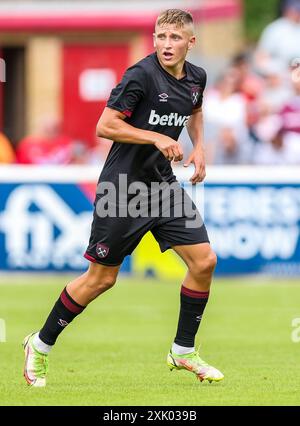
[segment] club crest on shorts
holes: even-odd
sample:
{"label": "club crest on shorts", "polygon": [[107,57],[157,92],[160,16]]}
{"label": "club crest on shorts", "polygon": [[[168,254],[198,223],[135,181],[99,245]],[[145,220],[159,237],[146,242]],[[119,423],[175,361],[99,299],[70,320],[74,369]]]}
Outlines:
{"label": "club crest on shorts", "polygon": [[106,258],[109,252],[109,247],[102,243],[97,243],[96,250],[97,256],[101,258]]}
{"label": "club crest on shorts", "polygon": [[200,92],[201,88],[198,86],[194,86],[196,87],[192,87],[191,91],[192,101],[193,105],[196,105],[198,101],[200,96]]}

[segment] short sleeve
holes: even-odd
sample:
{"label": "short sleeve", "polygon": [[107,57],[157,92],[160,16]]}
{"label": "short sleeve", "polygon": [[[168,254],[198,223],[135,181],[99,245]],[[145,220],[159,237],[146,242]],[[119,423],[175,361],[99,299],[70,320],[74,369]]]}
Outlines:
{"label": "short sleeve", "polygon": [[123,113],[128,117],[130,117],[134,111],[137,105],[145,95],[147,90],[147,76],[145,70],[140,66],[135,65],[127,70],[124,75],[121,81],[112,91],[109,99],[107,103],[107,107],[114,109]]}
{"label": "short sleeve", "polygon": [[203,94],[206,86],[207,80],[207,76],[206,71],[202,68],[200,68],[199,81],[199,85],[200,89],[197,90],[199,90],[198,95],[193,93],[192,94],[193,97],[197,96],[196,97],[197,99],[193,106],[193,110],[197,110],[197,109],[201,108],[203,101]]}

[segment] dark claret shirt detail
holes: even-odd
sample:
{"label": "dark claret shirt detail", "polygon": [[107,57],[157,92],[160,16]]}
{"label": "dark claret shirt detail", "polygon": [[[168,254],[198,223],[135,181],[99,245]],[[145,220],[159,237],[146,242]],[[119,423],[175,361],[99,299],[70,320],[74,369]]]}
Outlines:
{"label": "dark claret shirt detail", "polygon": [[[126,115],[125,121],[135,127],[160,133],[177,140],[190,115],[202,105],[202,98],[206,83],[206,74],[205,70],[186,61],[184,66],[185,76],[178,80],[162,68],[155,52],[128,69],[124,75],[122,80],[112,91],[106,107],[122,112]],[[117,184],[119,174],[124,173],[128,174],[128,183],[135,181],[141,181],[149,185],[153,182],[171,182],[176,180],[169,162],[154,145],[114,142],[112,146],[99,179],[100,182],[107,181]]]}

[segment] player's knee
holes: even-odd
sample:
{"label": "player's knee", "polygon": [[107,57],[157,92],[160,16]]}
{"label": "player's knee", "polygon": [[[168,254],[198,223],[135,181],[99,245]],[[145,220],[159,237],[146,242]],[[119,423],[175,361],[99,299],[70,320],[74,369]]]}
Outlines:
{"label": "player's knee", "polygon": [[215,253],[211,250],[210,251],[203,261],[203,271],[206,273],[211,274],[213,273],[217,263],[217,257]]}
{"label": "player's knee", "polygon": [[99,284],[100,288],[107,290],[113,287],[116,282],[116,278],[113,276],[108,276],[104,278],[106,279],[101,280],[101,282]]}
{"label": "player's knee", "polygon": [[212,250],[211,249],[209,256],[209,263],[210,267],[214,270],[217,264],[217,257],[216,253]]}
{"label": "player's knee", "polygon": [[203,257],[195,260],[191,266],[190,268],[191,272],[195,277],[208,276],[212,275],[214,270],[217,263],[217,257],[215,253],[214,253],[211,249],[203,259]]}
{"label": "player's knee", "polygon": [[94,276],[90,276],[86,283],[89,288],[95,292],[95,293],[100,294],[109,289],[113,287],[116,281],[116,277],[115,274],[111,274],[107,273],[108,274],[104,274],[100,277],[96,275]]}

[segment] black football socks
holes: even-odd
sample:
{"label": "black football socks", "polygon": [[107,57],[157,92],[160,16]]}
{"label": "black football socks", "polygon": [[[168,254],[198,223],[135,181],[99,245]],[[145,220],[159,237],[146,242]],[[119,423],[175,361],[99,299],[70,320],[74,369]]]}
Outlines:
{"label": "black football socks", "polygon": [[209,291],[205,292],[201,292],[189,289],[183,286],[181,288],[180,300],[181,298],[180,311],[177,332],[174,343],[183,347],[190,348],[194,347],[194,343],[196,334],[198,330],[205,307],[207,303],[209,295]]}
{"label": "black football socks", "polygon": [[45,323],[43,327],[39,333],[39,337],[42,341],[48,345],[54,345],[58,336],[69,323],[79,314],[86,308],[80,305],[73,300],[65,288],[62,292],[59,298],[56,302]]}

